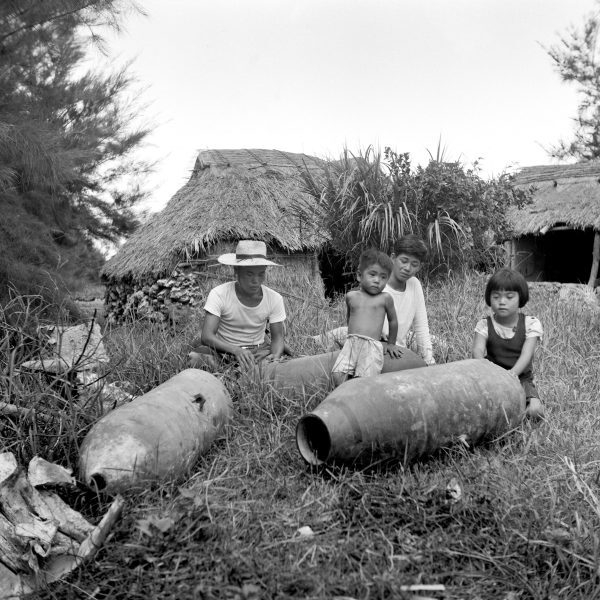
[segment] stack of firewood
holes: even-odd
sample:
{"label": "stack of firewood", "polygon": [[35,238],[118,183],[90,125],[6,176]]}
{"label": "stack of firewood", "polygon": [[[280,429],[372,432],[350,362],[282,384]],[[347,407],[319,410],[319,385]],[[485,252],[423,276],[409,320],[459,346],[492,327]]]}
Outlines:
{"label": "stack of firewood", "polygon": [[68,470],[37,457],[30,462],[27,471],[19,466],[12,453],[0,453],[0,568],[0,599],[17,599],[60,579],[83,563],[93,558],[122,511],[123,501],[120,497],[116,498],[98,525],[94,525],[66,504],[53,490],[58,487],[75,486],[75,481]]}
{"label": "stack of firewood", "polygon": [[147,279],[141,282],[111,281],[107,283],[106,306],[107,319],[112,322],[119,322],[125,319],[138,319],[142,318],[160,322],[167,321],[177,322],[189,315],[193,310],[202,306],[208,292],[214,285],[219,283],[211,273],[194,271],[185,267],[175,268],[169,277],[161,278],[157,280]]}

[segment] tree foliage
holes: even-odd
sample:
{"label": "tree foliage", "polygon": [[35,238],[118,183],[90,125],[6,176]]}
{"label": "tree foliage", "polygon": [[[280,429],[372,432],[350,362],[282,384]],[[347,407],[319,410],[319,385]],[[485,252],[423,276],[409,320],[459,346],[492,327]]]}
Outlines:
{"label": "tree foliage", "polygon": [[[144,140],[148,129],[133,126],[137,121],[134,107],[126,103],[132,80],[125,69],[111,74],[85,71],[86,45],[100,38],[97,32],[107,25],[117,26],[126,12],[135,8],[131,3],[117,0],[18,0],[0,2],[0,208],[5,215],[1,227],[4,240],[14,236],[16,221],[21,231],[34,230],[38,232],[36,239],[25,236],[12,246],[2,241],[4,258],[0,267],[0,284],[40,281],[87,270],[77,263],[77,255],[91,273],[101,262],[92,242],[97,240],[114,241],[132,231],[138,222],[132,207],[145,195],[139,182],[150,166],[134,159],[133,152]],[[79,249],[68,260],[66,248],[74,246]]]}
{"label": "tree foliage", "polygon": [[415,233],[425,240],[430,249],[429,272],[441,274],[468,267],[490,268],[503,258],[500,242],[508,236],[510,229],[506,215],[510,206],[522,206],[529,201],[529,193],[511,187],[511,178],[505,174],[487,181],[480,176],[477,165],[467,168],[459,162],[446,162],[440,149],[425,167],[412,168],[408,154],[399,154],[386,147],[384,156],[370,148],[364,154],[354,155],[346,149],[339,161],[329,161],[321,178],[307,169],[303,175],[308,190],[316,201],[323,225],[329,234],[331,251],[345,259],[347,272],[352,272],[361,251],[370,245],[388,253],[393,252],[395,244],[402,235]]}
{"label": "tree foliage", "polygon": [[560,38],[560,42],[551,47],[547,51],[563,81],[576,84],[580,100],[575,119],[575,130],[572,140],[562,140],[550,150],[551,156],[559,159],[574,158],[578,160],[594,159],[600,157],[600,66],[598,62],[598,36],[600,25],[600,18],[595,14],[586,19],[582,29],[573,28]]}

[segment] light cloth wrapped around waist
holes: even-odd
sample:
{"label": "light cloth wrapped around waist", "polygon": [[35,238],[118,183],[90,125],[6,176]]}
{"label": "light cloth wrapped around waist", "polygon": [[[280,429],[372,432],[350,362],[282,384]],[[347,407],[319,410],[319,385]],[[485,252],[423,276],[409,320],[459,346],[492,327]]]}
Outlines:
{"label": "light cloth wrapped around waist", "polygon": [[372,338],[358,334],[348,334],[346,341],[333,367],[332,372],[343,373],[357,377],[365,377],[377,375],[381,373],[383,366],[384,359],[383,346],[381,342]]}

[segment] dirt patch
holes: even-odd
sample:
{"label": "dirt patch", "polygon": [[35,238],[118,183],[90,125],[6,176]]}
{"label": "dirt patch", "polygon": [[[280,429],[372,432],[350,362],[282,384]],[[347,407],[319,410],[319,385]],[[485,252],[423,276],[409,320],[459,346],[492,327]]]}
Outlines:
{"label": "dirt patch", "polygon": [[96,321],[102,325],[103,324],[106,312],[106,306],[104,300],[99,298],[91,300],[75,300],[76,304],[81,311],[82,316],[85,320],[89,320],[93,318],[95,313]]}

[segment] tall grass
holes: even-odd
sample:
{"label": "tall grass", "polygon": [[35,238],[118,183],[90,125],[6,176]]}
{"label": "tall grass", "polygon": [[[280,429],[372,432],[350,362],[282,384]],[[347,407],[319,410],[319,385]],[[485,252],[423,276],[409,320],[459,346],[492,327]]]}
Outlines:
{"label": "tall grass", "polygon": [[[232,378],[224,379],[234,395],[235,415],[233,423],[206,455],[202,456],[190,477],[127,497],[128,510],[94,563],[79,570],[40,598],[199,598],[230,599],[273,598],[415,598],[526,600],[586,600],[600,597],[600,512],[599,491],[600,444],[596,433],[600,417],[600,316],[591,310],[564,303],[534,288],[526,311],[539,317],[547,331],[535,360],[536,383],[547,409],[547,419],[539,425],[525,422],[517,432],[487,446],[450,449],[415,464],[356,470],[341,468],[313,471],[304,465],[295,446],[295,426],[300,416],[315,406],[323,397],[286,398],[262,386],[244,386]],[[142,393],[182,369],[188,344],[198,330],[193,321],[180,330],[156,328],[139,324],[109,331],[109,346],[113,361],[109,378],[129,381]],[[483,276],[472,275],[425,288],[437,362],[467,358],[476,320],[485,314]],[[342,303],[324,306],[289,299],[289,337],[300,352],[311,351],[309,336],[343,322]],[[405,586],[413,584],[443,584],[446,590],[410,593]],[[453,479],[461,486],[462,499],[450,503],[445,487]],[[80,437],[81,427],[64,416],[64,434]],[[4,444],[27,443],[4,429]],[[36,447],[43,456],[49,446],[41,437]],[[299,527],[309,526],[314,535],[300,535]]]}
{"label": "tall grass", "polygon": [[69,374],[58,374],[29,371],[19,368],[23,362],[40,358],[48,349],[46,339],[39,329],[48,319],[48,315],[53,314],[53,324],[64,323],[63,317],[65,313],[60,310],[47,310],[45,302],[38,296],[27,297],[15,296],[0,309],[0,402],[18,410],[15,417],[3,418],[0,410],[0,440],[3,451],[13,451],[22,462],[26,462],[36,455],[41,455],[48,460],[60,461],[69,466],[76,464],[78,436],[98,415],[91,397],[77,401]]}

